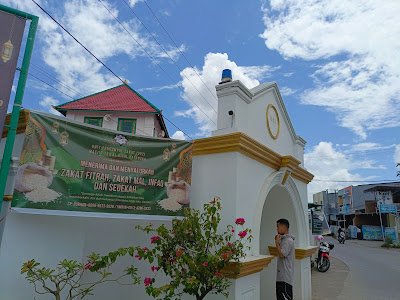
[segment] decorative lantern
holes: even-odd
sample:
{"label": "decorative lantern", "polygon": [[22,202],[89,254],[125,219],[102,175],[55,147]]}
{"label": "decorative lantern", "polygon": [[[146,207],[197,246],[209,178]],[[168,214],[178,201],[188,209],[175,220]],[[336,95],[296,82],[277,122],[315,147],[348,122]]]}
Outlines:
{"label": "decorative lantern", "polygon": [[60,142],[59,140],[60,145],[65,146],[68,144],[69,134],[65,131],[61,133],[60,136]]}
{"label": "decorative lantern", "polygon": [[165,161],[169,161],[170,157],[170,150],[169,152],[168,148],[166,148],[163,153],[163,160]]}
{"label": "decorative lantern", "polygon": [[59,125],[56,121],[55,124],[54,122],[51,129],[52,133],[57,134],[59,133]]}
{"label": "decorative lantern", "polygon": [[176,153],[176,148],[177,148],[176,144],[173,144],[172,147],[172,152],[171,150],[172,153]]}
{"label": "decorative lantern", "polygon": [[11,42],[11,40],[8,40],[7,42],[3,44],[2,52],[1,53],[1,57],[5,63],[10,60],[12,56],[13,48],[14,48]]}

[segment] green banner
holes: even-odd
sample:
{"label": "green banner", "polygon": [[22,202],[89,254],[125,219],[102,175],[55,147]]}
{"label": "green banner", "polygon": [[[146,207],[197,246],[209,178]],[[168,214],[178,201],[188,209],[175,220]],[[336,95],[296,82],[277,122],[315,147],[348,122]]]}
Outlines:
{"label": "green banner", "polygon": [[193,144],[191,142],[166,139],[144,137],[113,131],[79,123],[62,118],[31,111],[26,130],[24,143],[16,178],[15,189],[12,206],[20,208],[89,212],[182,216],[184,207],[190,204],[190,193]]}

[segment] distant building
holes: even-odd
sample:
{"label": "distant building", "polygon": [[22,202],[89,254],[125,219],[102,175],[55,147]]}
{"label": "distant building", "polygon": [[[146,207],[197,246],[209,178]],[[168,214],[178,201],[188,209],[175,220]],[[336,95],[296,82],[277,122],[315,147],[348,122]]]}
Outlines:
{"label": "distant building", "polygon": [[76,121],[93,125],[108,129],[146,136],[168,138],[169,135],[160,110],[126,84],[121,85],[92,95],[91,95],[59,105],[54,108],[68,118]]}
{"label": "distant building", "polygon": [[[363,225],[386,227],[396,227],[396,213],[392,211],[388,213],[383,209],[388,207],[397,208],[397,215],[400,210],[400,181],[393,183],[382,183],[365,185],[351,186],[332,192],[323,191],[313,195],[313,202],[316,204],[322,204],[324,212],[330,226],[346,228],[350,226],[357,226],[360,230]],[[381,217],[379,214],[379,205],[383,205]]]}

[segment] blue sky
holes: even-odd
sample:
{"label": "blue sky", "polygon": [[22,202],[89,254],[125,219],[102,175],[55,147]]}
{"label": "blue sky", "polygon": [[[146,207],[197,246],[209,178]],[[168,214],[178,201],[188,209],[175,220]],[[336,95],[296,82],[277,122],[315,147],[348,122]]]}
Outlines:
{"label": "blue sky", "polygon": [[[352,183],[340,183],[335,181],[396,180],[396,161],[400,162],[400,60],[398,56],[400,48],[400,4],[399,0],[375,1],[283,0],[265,1],[206,1],[179,0],[167,1],[147,0],[147,4],[139,0],[126,0],[130,8],[121,0],[79,0],[51,1],[40,0],[39,3],[108,66],[132,87],[163,111],[166,116],[193,138],[207,137],[214,128],[217,106],[214,86],[218,83],[223,68],[232,68],[234,79],[239,79],[250,88],[267,81],[277,81],[296,132],[307,140],[305,159],[305,165],[316,177],[309,187],[309,193],[345,187]],[[48,111],[55,105],[120,84],[118,80],[91,57],[33,4],[30,0],[0,0],[0,3],[40,16],[40,24],[32,61],[31,73],[66,93],[68,97],[30,77],[24,97],[24,107]],[[151,8],[178,46],[178,50],[147,7]],[[180,139],[184,135],[167,122],[170,135]],[[130,33],[129,35],[105,8],[102,2]],[[157,41],[149,33],[133,13],[141,19]],[[177,86],[165,75],[161,68],[173,79]],[[51,75],[52,79],[44,75],[43,71]],[[168,54],[163,51],[158,43],[162,45]],[[153,61],[143,50],[152,56]]]}

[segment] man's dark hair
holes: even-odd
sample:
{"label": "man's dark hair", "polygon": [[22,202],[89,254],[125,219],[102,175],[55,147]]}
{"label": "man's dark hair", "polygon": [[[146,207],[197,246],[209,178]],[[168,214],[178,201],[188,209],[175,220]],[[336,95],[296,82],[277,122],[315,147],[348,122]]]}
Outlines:
{"label": "man's dark hair", "polygon": [[280,219],[276,222],[278,223],[285,226],[289,229],[289,221],[286,219]]}

